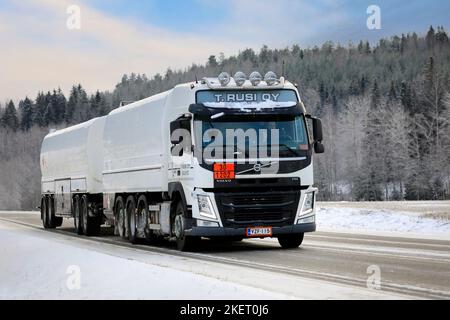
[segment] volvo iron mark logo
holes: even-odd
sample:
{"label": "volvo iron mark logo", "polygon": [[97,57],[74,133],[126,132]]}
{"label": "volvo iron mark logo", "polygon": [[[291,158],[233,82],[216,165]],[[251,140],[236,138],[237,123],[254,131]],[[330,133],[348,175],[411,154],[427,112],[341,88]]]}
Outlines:
{"label": "volvo iron mark logo", "polygon": [[253,168],[254,171],[256,172],[260,172],[262,167],[263,166],[259,163],[256,163]]}

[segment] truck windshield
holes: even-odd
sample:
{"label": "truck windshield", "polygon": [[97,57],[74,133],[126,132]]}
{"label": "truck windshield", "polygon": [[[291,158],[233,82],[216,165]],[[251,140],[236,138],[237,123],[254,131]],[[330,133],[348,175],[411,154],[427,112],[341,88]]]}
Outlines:
{"label": "truck windshield", "polygon": [[233,154],[238,156],[247,158],[255,156],[261,157],[264,148],[264,155],[271,157],[277,156],[281,158],[292,157],[301,157],[306,155],[309,149],[309,144],[305,124],[305,120],[303,116],[280,116],[276,118],[272,117],[268,119],[261,118],[249,119],[245,121],[229,120],[220,120],[202,121],[203,150],[209,146],[226,150],[222,153],[228,155]]}

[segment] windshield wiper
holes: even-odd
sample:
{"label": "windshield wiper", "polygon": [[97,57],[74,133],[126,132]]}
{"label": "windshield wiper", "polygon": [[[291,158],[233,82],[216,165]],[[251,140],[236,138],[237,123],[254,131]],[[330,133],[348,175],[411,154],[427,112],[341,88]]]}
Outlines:
{"label": "windshield wiper", "polygon": [[285,144],[279,144],[277,145],[271,145],[271,147],[277,146],[279,147],[283,147],[288,151],[295,155],[295,156],[299,156],[299,155],[295,149],[293,149],[287,145]]}

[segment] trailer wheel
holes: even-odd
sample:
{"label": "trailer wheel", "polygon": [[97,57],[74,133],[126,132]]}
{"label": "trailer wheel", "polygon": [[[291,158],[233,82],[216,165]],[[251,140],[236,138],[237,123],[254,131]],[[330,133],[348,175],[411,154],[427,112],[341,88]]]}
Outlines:
{"label": "trailer wheel", "polygon": [[48,198],[47,196],[43,196],[41,202],[41,216],[43,224],[44,229],[48,229],[50,228],[49,221],[49,217],[48,202]]}
{"label": "trailer wheel", "polygon": [[88,197],[84,194],[81,199],[80,208],[82,219],[81,218],[83,233],[87,236],[95,236],[99,235],[100,231],[100,218],[98,217],[90,217],[89,214],[89,210],[91,210],[89,207]]}
{"label": "trailer wheel", "polygon": [[136,204],[135,197],[130,195],[127,199],[126,204],[126,215],[128,222],[128,236],[129,240],[132,244],[136,244],[138,241],[138,219],[136,209]]}
{"label": "trailer wheel", "polygon": [[278,237],[278,241],[282,248],[285,249],[289,249],[298,248],[302,243],[304,237],[304,233],[300,233],[302,234],[293,234],[283,235]]}
{"label": "trailer wheel", "polygon": [[175,213],[174,218],[172,224],[172,233],[176,238],[177,246],[178,250],[183,251],[192,251],[199,246],[200,242],[200,237],[194,237],[185,235],[185,231],[186,217],[187,213],[181,201],[177,201],[175,209]]}
{"label": "trailer wheel", "polygon": [[116,200],[114,208],[115,218],[115,227],[116,235],[118,235],[125,240],[126,236],[126,232],[125,221],[126,220],[125,215],[126,217],[125,210],[125,206],[123,198],[120,195]]}
{"label": "trailer wheel", "polygon": [[61,226],[63,222],[63,218],[61,217],[56,217],[55,212],[55,202],[53,197],[50,197],[49,200],[49,210],[48,208],[49,216],[49,227],[53,229]]}
{"label": "trailer wheel", "polygon": [[73,208],[74,224],[75,230],[78,235],[82,235],[83,234],[82,221],[82,216],[80,208],[80,199],[78,195],[76,195],[73,200]]}

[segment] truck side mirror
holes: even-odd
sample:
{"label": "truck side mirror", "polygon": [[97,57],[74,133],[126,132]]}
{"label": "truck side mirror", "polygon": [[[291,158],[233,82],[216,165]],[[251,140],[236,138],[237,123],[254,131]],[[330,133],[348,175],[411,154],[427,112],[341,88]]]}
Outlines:
{"label": "truck side mirror", "polygon": [[306,115],[306,118],[312,120],[313,133],[314,143],[314,150],[316,154],[324,153],[325,149],[323,143],[322,145],[323,135],[322,124],[321,119],[314,117],[310,115]]}
{"label": "truck side mirror", "polygon": [[314,145],[314,150],[316,154],[320,154],[325,152],[325,150],[324,145],[320,142],[315,142]]}
{"label": "truck side mirror", "polygon": [[191,128],[191,121],[190,123],[191,118],[189,117],[180,117],[170,123],[170,140],[173,145],[180,144],[182,140],[183,142],[183,135],[179,134],[176,133],[176,131],[181,129],[186,130],[185,134],[189,134],[190,136]]}
{"label": "truck side mirror", "polygon": [[320,119],[318,118],[312,118],[314,140],[318,142],[322,142],[323,138],[322,123]]}

